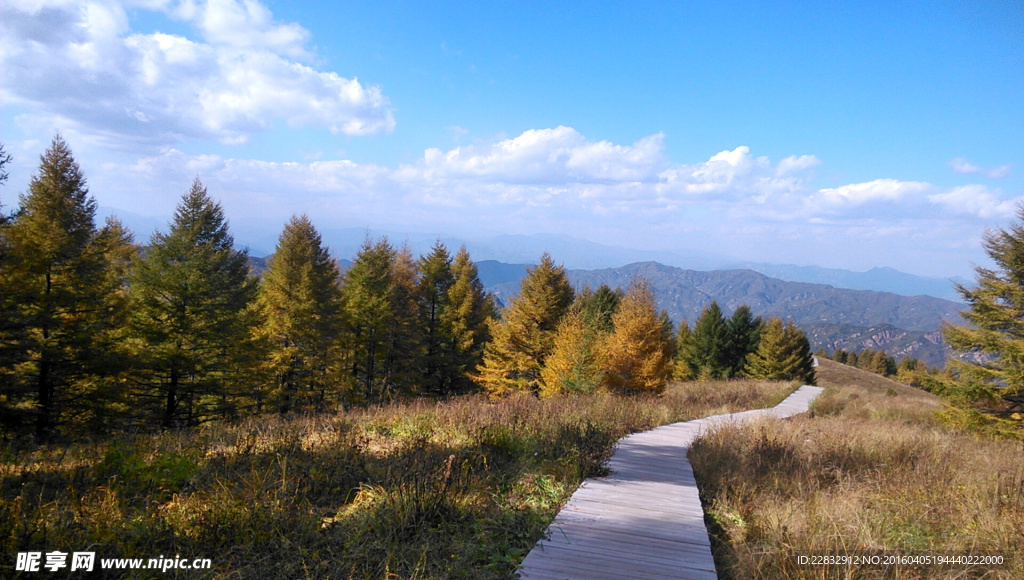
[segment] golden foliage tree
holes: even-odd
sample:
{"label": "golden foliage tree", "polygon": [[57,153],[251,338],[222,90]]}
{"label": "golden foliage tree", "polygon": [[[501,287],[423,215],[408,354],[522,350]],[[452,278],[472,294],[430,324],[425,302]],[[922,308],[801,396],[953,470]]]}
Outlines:
{"label": "golden foliage tree", "polygon": [[600,386],[603,375],[598,357],[597,346],[602,336],[602,332],[589,318],[577,303],[563,319],[559,326],[554,339],[553,350],[545,360],[541,373],[540,396],[545,397],[563,393],[591,393]]}
{"label": "golden foliage tree", "polygon": [[635,282],[626,294],[612,319],[614,329],[602,342],[600,350],[604,375],[604,384],[610,389],[625,393],[646,392],[659,393],[663,391],[673,371],[673,355],[676,348],[671,336],[667,334],[664,317],[657,311],[654,296],[649,284],[641,280]]}
{"label": "golden foliage tree", "polygon": [[539,392],[541,383],[541,370],[547,357],[552,350],[558,325],[574,299],[574,292],[567,278],[564,267],[555,264],[551,256],[545,253],[540,264],[528,270],[518,295],[510,300],[509,305],[503,310],[501,319],[491,325],[492,340],[485,346],[483,360],[475,379],[493,398],[515,391]]}

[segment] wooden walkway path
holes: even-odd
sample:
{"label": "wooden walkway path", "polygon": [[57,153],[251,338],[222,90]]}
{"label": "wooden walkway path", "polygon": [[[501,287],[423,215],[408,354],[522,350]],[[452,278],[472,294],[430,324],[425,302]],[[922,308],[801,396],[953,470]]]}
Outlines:
{"label": "wooden walkway path", "polygon": [[804,385],[776,407],[715,416],[663,426],[646,432],[636,433],[621,439],[609,464],[611,475],[586,480],[559,513],[547,531],[547,538],[537,543],[520,566],[518,573],[523,580],[608,579],[717,579],[697,487],[687,454],[691,443],[710,428],[731,421],[745,421],[761,416],[789,417],[806,411],[810,402],[824,389]]}

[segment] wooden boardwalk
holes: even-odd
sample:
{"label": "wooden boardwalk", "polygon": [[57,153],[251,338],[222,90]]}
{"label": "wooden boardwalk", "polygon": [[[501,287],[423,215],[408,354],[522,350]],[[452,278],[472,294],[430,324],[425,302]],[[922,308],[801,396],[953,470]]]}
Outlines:
{"label": "wooden boardwalk", "polygon": [[691,443],[710,428],[731,421],[745,421],[761,416],[789,417],[806,411],[810,402],[824,389],[804,385],[776,407],[715,416],[668,425],[621,439],[609,464],[610,476],[586,480],[559,513],[547,531],[547,538],[537,543],[520,566],[518,573],[523,580],[608,579],[717,579],[696,482],[687,454]]}

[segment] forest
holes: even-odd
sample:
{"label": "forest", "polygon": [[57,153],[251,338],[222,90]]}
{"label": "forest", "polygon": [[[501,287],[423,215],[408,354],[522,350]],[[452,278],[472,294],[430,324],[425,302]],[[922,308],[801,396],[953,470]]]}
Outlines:
{"label": "forest", "polygon": [[[174,554],[213,561],[198,577],[509,578],[581,481],[605,474],[616,441],[628,434],[683,420],[775,405],[798,385],[822,380],[827,391],[805,417],[720,431],[697,442],[691,453],[718,569],[724,578],[804,577],[792,554],[812,552],[858,553],[875,548],[999,554],[1007,558],[994,577],[1018,577],[1024,470],[1019,460],[1021,382],[1012,322],[1022,319],[1019,276],[1014,278],[1024,227],[991,233],[986,242],[1001,270],[979,271],[979,288],[962,288],[973,327],[946,327],[947,338],[959,351],[985,356],[955,359],[941,372],[895,362],[881,352],[835,352],[814,368],[807,337],[792,321],[759,318],[744,305],[727,317],[713,300],[691,324],[657,310],[650,285],[639,277],[626,288],[574,288],[553,258],[545,253],[503,306],[486,293],[465,247],[452,255],[440,241],[423,257],[383,240],[368,239],[343,274],[308,216],[294,216],[283,228],[276,251],[258,276],[246,252],[235,247],[224,211],[197,178],[182,197],[169,227],[142,244],[114,218],[98,226],[86,179],[59,135],[41,157],[38,171],[0,229],[0,570],[15,570],[14,554],[89,549],[108,559]],[[917,389],[884,379],[893,371]]]}
{"label": "forest", "polygon": [[5,440],[31,438],[38,442],[135,430],[165,430],[270,413],[285,414],[323,411],[421,397],[440,399],[480,391],[496,398],[523,391],[543,397],[566,392],[661,393],[670,379],[746,378],[814,380],[807,337],[792,323],[757,318],[744,306],[727,319],[716,303],[710,303],[691,329],[685,320],[678,327],[657,307],[649,285],[637,277],[628,289],[571,287],[563,268],[545,253],[523,281],[520,292],[501,310],[479,281],[475,264],[464,247],[453,255],[439,240],[429,254],[415,257],[408,248],[368,238],[343,275],[308,216],[295,216],[285,225],[265,271],[255,275],[246,250],[235,247],[224,210],[197,177],[182,197],[167,228],[142,243],[115,218],[96,224],[96,202],[68,145],[58,134],[44,153],[27,189],[0,225],[0,421]]}

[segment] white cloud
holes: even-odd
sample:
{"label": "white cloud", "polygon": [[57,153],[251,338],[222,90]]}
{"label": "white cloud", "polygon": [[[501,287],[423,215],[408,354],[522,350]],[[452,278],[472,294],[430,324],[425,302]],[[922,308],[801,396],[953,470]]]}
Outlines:
{"label": "white cloud", "polygon": [[298,25],[276,23],[268,9],[254,0],[221,0],[143,3],[142,8],[160,10],[195,26],[203,40],[162,33],[132,33],[123,4],[110,0],[86,2],[38,2],[28,5],[5,4],[0,10],[0,103],[25,105],[36,116],[75,119],[67,129],[109,135],[136,143],[171,144],[188,138],[205,138],[238,143],[282,120],[288,126],[321,128],[353,136],[392,131],[395,123],[390,103],[379,88],[331,72],[318,71],[300,61],[310,58],[305,47],[310,33]]}
{"label": "white cloud", "polygon": [[733,150],[721,151],[705,162],[693,165],[679,165],[663,171],[660,175],[662,181],[660,192],[667,197],[675,197],[679,194],[691,194],[715,197],[719,199],[749,199],[759,204],[765,203],[770,197],[796,192],[802,189],[805,179],[800,174],[821,162],[811,155],[787,157],[774,168],[767,157],[753,157],[748,146],[740,146]]}
{"label": "white cloud", "polygon": [[[426,231],[465,236],[511,233],[569,233],[605,243],[638,247],[699,249],[776,262],[782,254],[841,265],[829,256],[852,256],[845,267],[872,267],[879,263],[854,263],[865,255],[888,255],[887,265],[904,268],[925,262],[938,251],[951,260],[971,261],[978,246],[972,242],[988,226],[1011,217],[1017,200],[1004,200],[1000,191],[976,185],[944,190],[925,182],[884,179],[820,189],[811,188],[807,173],[821,162],[812,156],[789,157],[775,164],[742,146],[718,153],[697,164],[666,166],[660,133],[627,145],[591,140],[568,127],[528,131],[516,137],[470,148],[430,149],[418,163],[392,167],[341,160],[285,163],[191,155],[172,148],[126,165],[109,165],[87,174],[100,203],[138,213],[169,215],[194,176],[198,175],[232,218],[264,220],[272,230],[295,212],[304,212],[333,227],[387,227],[410,232]],[[859,250],[850,255],[851,243]]]}
{"label": "white cloud", "polygon": [[460,147],[444,152],[439,149],[427,149],[419,169],[425,178],[471,178],[510,183],[548,183],[571,182],[587,183],[649,181],[656,179],[657,171],[667,163],[662,154],[663,137],[660,133],[646,137],[629,146],[616,145],[607,141],[591,142],[573,128],[560,126],[553,129],[528,130],[517,137],[500,141],[488,147]]}
{"label": "white cloud", "polygon": [[996,192],[990,191],[985,185],[968,185],[955,188],[947,192],[929,196],[929,201],[953,212],[989,220],[1011,218],[1015,213],[1020,200],[1000,200]]}
{"label": "white cloud", "polygon": [[873,181],[846,185],[835,188],[820,189],[817,196],[827,206],[856,206],[870,202],[885,201],[898,201],[917,196],[931,190],[932,186],[928,183],[899,181],[894,179],[878,179]]}
{"label": "white cloud", "polygon": [[1007,164],[990,169],[985,169],[976,165],[961,157],[958,157],[951,160],[948,164],[955,173],[971,175],[982,175],[989,178],[1002,178],[1010,175],[1011,169],[1011,165]]}
{"label": "white cloud", "polygon": [[821,164],[821,162],[815,155],[804,155],[800,156],[791,156],[784,159],[779,163],[776,170],[776,174],[780,176],[788,175],[801,172]]}
{"label": "white cloud", "polygon": [[310,36],[309,32],[298,24],[282,24],[275,22],[269,9],[254,0],[208,0],[204,2],[185,0],[173,7],[171,12],[174,16],[193,23],[201,30],[204,39],[211,45],[226,46],[238,49],[268,50],[294,58],[307,59],[311,56],[305,48]]}

